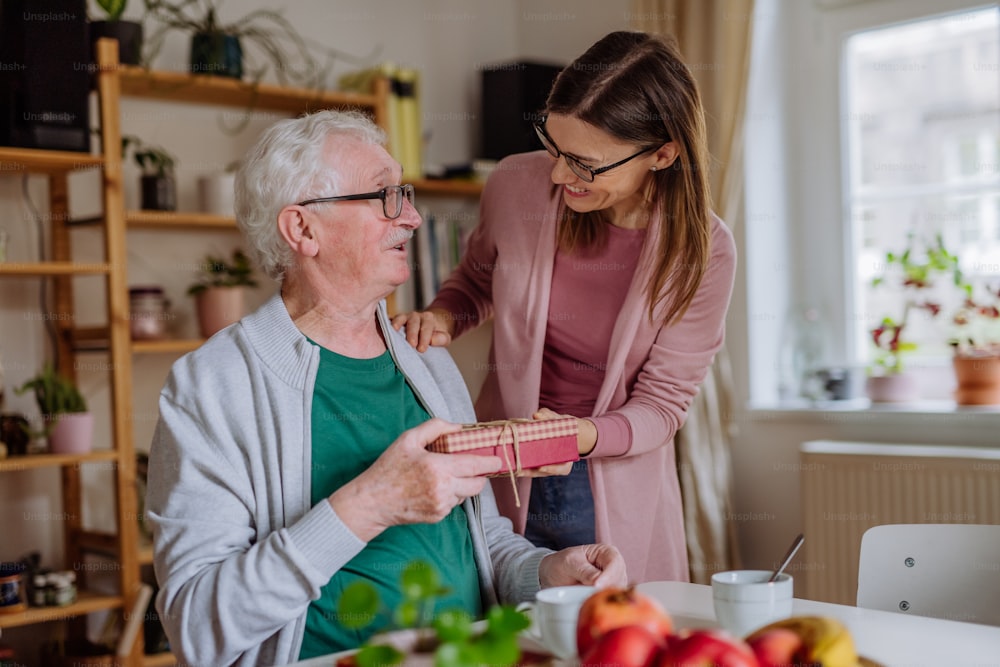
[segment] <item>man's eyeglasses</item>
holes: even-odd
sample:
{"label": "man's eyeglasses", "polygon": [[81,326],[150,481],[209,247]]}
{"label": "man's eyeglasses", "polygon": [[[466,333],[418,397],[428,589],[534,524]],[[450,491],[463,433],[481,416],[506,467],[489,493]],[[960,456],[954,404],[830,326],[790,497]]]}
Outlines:
{"label": "man's eyeglasses", "polygon": [[545,149],[555,158],[563,157],[570,170],[583,181],[589,183],[593,182],[596,176],[620,166],[643,154],[656,150],[659,146],[647,147],[615,163],[602,167],[594,168],[580,161],[576,158],[562,152],[548,135],[545,129],[545,120],[533,123],[534,130]]}
{"label": "man's eyeglasses", "polygon": [[407,184],[405,185],[395,185],[387,186],[378,191],[368,193],[336,196],[316,198],[298,202],[297,205],[302,206],[318,203],[378,199],[382,201],[384,216],[389,219],[396,219],[401,215],[404,200],[413,205],[415,198],[414,185]]}

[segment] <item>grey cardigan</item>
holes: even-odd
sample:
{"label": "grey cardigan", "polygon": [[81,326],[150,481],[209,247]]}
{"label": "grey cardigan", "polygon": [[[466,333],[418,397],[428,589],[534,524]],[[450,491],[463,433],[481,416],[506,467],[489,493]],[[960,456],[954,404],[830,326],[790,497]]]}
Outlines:
{"label": "grey cardigan", "polygon": [[[309,601],[318,598],[321,586],[365,546],[340,520],[326,501],[310,507],[311,407],[320,351],[295,327],[279,294],[256,311],[175,362],[159,399],[159,416],[150,455],[146,513],[153,530],[156,578],[161,588],[155,602],[174,652],[184,664],[211,667],[284,664],[298,659]],[[536,548],[512,531],[510,522],[498,514],[489,484],[481,495],[464,503],[474,547],[484,605],[528,600],[539,587],[538,564],[550,550]],[[476,419],[463,379],[446,351],[436,347],[420,355],[389,325],[384,302],[378,307],[378,321],[394,358],[419,399],[432,415],[463,424]]]}

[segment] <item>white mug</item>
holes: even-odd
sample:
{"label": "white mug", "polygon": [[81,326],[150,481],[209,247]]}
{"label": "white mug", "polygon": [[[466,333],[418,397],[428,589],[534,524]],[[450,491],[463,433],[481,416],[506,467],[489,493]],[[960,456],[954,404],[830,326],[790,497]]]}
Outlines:
{"label": "white mug", "polygon": [[722,628],[736,637],[744,637],[750,632],[769,623],[792,616],[793,580],[790,575],[783,573],[773,582],[768,582],[773,572],[766,570],[736,570],[716,573],[711,578],[714,608],[717,620]]}
{"label": "white mug", "polygon": [[571,659],[577,656],[576,638],[577,622],[581,607],[584,601],[598,590],[595,586],[571,585],[542,589],[536,593],[534,602],[523,603],[517,607],[521,610],[532,609],[532,625],[527,634],[535,639],[560,659]]}

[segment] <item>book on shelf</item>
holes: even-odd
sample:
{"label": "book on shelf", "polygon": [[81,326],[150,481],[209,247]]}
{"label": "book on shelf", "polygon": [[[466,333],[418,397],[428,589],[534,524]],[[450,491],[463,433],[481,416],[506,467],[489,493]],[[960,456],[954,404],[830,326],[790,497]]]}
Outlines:
{"label": "book on shelf", "polygon": [[411,278],[395,291],[396,312],[405,312],[426,308],[440,289],[443,283],[460,262],[471,227],[467,217],[436,212],[427,207],[421,207],[420,212],[423,223],[415,232],[410,250]]}
{"label": "book on shelf", "polygon": [[420,99],[419,73],[416,69],[397,66],[389,61],[374,67],[341,75],[338,83],[340,88],[346,91],[370,93],[376,78],[383,77],[389,79],[389,94],[387,102],[388,125],[386,129],[388,142],[387,150],[401,163],[405,180],[420,178],[423,174],[422,161],[422,149],[423,135]]}

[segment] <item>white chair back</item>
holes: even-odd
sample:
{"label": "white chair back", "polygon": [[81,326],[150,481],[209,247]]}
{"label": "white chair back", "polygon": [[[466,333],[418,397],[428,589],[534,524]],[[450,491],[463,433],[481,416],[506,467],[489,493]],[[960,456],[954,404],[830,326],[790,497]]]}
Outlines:
{"label": "white chair back", "polygon": [[1000,525],[938,524],[895,524],[872,527],[864,533],[861,544],[857,598],[858,607],[1000,626]]}

